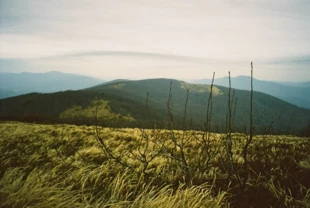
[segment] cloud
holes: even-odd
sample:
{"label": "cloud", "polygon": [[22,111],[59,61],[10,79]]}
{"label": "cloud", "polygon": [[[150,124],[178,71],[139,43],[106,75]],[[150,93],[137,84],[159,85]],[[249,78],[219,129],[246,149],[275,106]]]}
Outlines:
{"label": "cloud", "polygon": [[194,0],[190,2],[173,0],[169,1],[136,0],[131,2],[117,0],[113,1],[95,0],[90,3],[86,0],[66,1],[54,0],[46,1],[34,0],[30,1],[22,0],[1,0],[2,7],[0,16],[2,20],[0,32],[0,42],[2,50],[0,56],[8,58],[40,57],[44,56],[78,52],[88,50],[99,50],[130,51],[171,54],[175,52],[180,55],[228,59],[260,58],[290,55],[302,55],[309,52],[310,26],[309,15],[306,11],[310,10],[309,2],[303,1],[282,1],[278,0],[270,1],[237,1],[233,3],[227,0],[221,1]]}
{"label": "cloud", "polygon": [[[225,0],[221,1],[201,0],[188,1],[184,0],[157,1],[151,0],[115,1],[99,0],[88,1],[84,0],[51,0],[47,1],[35,0],[0,0],[0,58],[22,60],[26,69],[41,71],[48,70],[63,70],[75,73],[90,74],[94,76],[106,76],[118,78],[143,77],[198,77],[216,71],[219,76],[226,76],[228,70],[234,71],[236,75],[248,73],[248,64],[252,61],[262,68],[256,72],[261,78],[267,77],[266,73],[274,74],[275,78],[287,79],[291,77],[303,79],[310,79],[305,64],[301,65],[296,63],[284,65],[282,58],[308,56],[310,52],[310,2],[306,0],[289,1],[285,0],[239,0],[235,1]],[[268,60],[280,60],[280,64],[268,63]],[[290,73],[296,71],[295,75]]]}

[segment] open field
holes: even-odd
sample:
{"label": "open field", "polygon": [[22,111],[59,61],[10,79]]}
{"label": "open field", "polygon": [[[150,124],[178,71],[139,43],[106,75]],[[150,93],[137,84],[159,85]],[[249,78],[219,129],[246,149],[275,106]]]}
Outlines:
{"label": "open field", "polygon": [[300,138],[292,136],[273,136],[265,135],[255,136],[249,148],[245,159],[244,152],[244,146],[248,135],[238,134],[232,134],[231,140],[224,134],[210,134],[205,132],[131,129],[97,128],[92,126],[56,125],[45,125],[10,122],[0,122],[0,207],[156,207],[310,207],[310,140],[306,138]]}

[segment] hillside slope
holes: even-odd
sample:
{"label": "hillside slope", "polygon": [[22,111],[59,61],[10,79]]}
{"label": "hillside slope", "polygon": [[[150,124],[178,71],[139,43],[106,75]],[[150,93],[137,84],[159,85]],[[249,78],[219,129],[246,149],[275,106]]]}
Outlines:
{"label": "hillside slope", "polygon": [[[309,82],[299,83],[289,83],[285,82],[281,83],[260,80],[254,79],[253,82],[255,91],[262,92],[273,96],[298,106],[310,109],[310,87]],[[232,88],[244,90],[250,90],[250,77],[246,76],[240,76],[236,77],[231,77],[231,84]],[[214,84],[217,85],[228,87],[228,77],[221,78],[215,79]],[[212,80],[208,79],[203,79],[199,80],[193,81],[193,83],[210,84]]]}
{"label": "hillside slope", "polygon": [[[210,89],[209,85],[190,84],[182,81],[163,79],[148,79],[150,80],[130,81],[122,81],[106,83],[82,90],[76,91],[70,91],[47,94],[42,94],[34,93],[0,100],[1,119],[24,120],[42,122],[62,122],[80,124],[91,124],[98,123],[105,126],[124,127],[145,127],[152,128],[156,122],[156,127],[165,128],[167,124],[168,113],[167,104],[171,82],[172,98],[171,98],[173,117],[173,128],[184,128],[184,117],[187,89],[189,90],[188,103],[186,111],[186,129],[204,129],[204,125],[206,118],[206,110]],[[306,128],[310,117],[310,110],[304,109],[288,103],[269,95],[258,92],[254,92],[253,106],[255,133],[268,133],[297,134],[301,131]],[[226,128],[227,101],[228,99],[228,88],[217,86],[213,90],[213,98],[212,131],[221,132],[225,132]],[[236,110],[234,118],[234,130],[241,132],[248,131],[249,127],[249,112],[250,92],[242,90],[234,90],[237,101]]]}

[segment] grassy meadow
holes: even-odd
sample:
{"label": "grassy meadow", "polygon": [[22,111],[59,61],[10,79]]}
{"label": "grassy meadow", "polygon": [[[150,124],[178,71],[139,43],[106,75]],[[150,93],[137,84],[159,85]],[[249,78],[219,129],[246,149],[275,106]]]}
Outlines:
{"label": "grassy meadow", "polygon": [[162,130],[154,129],[104,128],[92,126],[79,126],[60,124],[50,125],[10,122],[0,122],[0,208],[17,207],[193,207],[310,207],[310,139],[291,136],[276,136],[264,135],[254,136],[245,155],[244,151],[248,135],[241,134],[215,134],[206,132]]}

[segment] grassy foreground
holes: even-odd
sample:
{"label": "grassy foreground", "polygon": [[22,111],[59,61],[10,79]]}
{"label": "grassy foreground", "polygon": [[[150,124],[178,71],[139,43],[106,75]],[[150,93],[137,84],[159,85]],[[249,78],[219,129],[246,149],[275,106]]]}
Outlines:
{"label": "grassy foreground", "polygon": [[[244,135],[238,134],[232,134],[232,154],[227,154],[225,135],[211,133],[207,148],[202,144],[205,133],[192,131],[176,131],[100,128],[97,137],[94,126],[53,125],[44,125],[9,122],[1,122],[0,130],[0,207],[155,207],[306,207],[310,207],[310,139],[287,136],[273,136],[263,135],[254,137],[248,152],[248,178],[243,190],[240,184],[244,177],[243,166],[245,161],[243,155]],[[101,139],[107,147],[103,148]]]}

